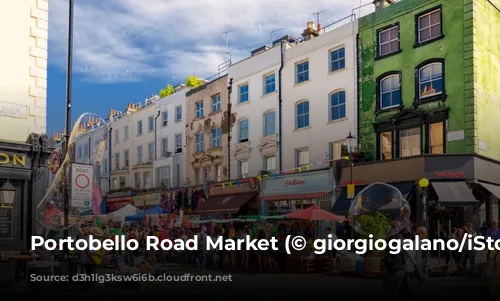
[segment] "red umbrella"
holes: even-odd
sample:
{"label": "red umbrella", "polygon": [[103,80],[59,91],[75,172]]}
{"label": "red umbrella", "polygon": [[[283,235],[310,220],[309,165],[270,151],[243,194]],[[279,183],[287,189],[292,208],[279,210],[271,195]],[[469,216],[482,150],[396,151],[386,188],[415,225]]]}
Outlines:
{"label": "red umbrella", "polygon": [[288,218],[319,221],[321,220],[324,221],[344,221],[344,218],[322,209],[314,205],[313,205],[308,208],[296,211],[287,214],[286,217]]}

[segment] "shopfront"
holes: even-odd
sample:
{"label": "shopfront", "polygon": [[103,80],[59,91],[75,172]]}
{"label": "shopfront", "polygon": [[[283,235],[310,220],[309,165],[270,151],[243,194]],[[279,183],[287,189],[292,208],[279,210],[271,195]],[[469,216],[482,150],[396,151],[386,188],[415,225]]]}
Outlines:
{"label": "shopfront", "polygon": [[36,235],[39,224],[36,221],[36,207],[43,199],[46,193],[47,185],[47,163],[50,153],[47,136],[32,134],[27,143],[13,143],[0,141],[0,251],[6,251],[23,250],[28,249],[29,239],[32,235]]}
{"label": "shopfront", "polygon": [[112,193],[107,195],[107,213],[111,213],[120,209],[126,206],[126,205],[133,204],[133,193],[132,191],[129,191],[125,192],[120,192]]}
{"label": "shopfront", "polygon": [[262,179],[261,207],[264,215],[282,215],[297,210],[304,209],[312,205],[315,205],[323,209],[327,210],[331,209],[334,186],[332,171],[329,169],[325,170],[315,171],[293,174],[271,178]]}
{"label": "shopfront", "polygon": [[160,194],[159,192],[149,192],[151,193],[146,193],[138,194],[132,197],[132,204],[137,208],[141,210],[145,211],[157,205],[161,205],[161,201]]}
{"label": "shopfront", "polygon": [[205,217],[209,216],[219,218],[217,217],[230,215],[234,216],[251,215],[255,215],[259,214],[259,181],[254,178],[249,178],[232,181],[211,184],[209,187],[208,198],[203,202],[193,211],[192,215],[200,215]]}

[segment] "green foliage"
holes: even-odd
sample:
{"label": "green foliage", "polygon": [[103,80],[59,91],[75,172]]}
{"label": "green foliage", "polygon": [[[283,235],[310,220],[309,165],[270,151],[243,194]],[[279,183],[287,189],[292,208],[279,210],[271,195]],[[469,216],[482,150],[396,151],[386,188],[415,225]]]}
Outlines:
{"label": "green foliage", "polygon": [[160,90],[159,94],[160,98],[168,97],[169,95],[173,94],[175,90],[174,89],[173,85],[169,84],[165,87],[165,88]]}
{"label": "green foliage", "polygon": [[369,234],[372,234],[374,239],[384,239],[390,224],[389,223],[388,218],[384,215],[377,212],[372,215],[369,214],[358,216],[356,220],[357,226],[360,235],[368,237]]}
{"label": "green foliage", "polygon": [[203,79],[197,77],[193,75],[191,75],[186,78],[185,85],[188,87],[194,88],[198,87],[204,83]]}

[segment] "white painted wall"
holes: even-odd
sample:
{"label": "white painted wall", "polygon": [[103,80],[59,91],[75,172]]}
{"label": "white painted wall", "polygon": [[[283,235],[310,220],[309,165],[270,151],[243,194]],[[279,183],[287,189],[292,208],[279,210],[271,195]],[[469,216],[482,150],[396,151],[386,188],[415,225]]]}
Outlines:
{"label": "white painted wall", "polygon": [[0,129],[0,139],[21,142],[25,142],[30,133],[44,134],[46,130],[47,87],[48,29],[48,0],[25,0],[23,1],[0,1],[0,19],[4,25],[0,29],[0,36],[4,42],[0,59]]}
{"label": "white painted wall", "polygon": [[[282,142],[283,152],[283,169],[293,168],[296,164],[296,149],[309,148],[309,162],[323,161],[328,155],[330,142],[340,141],[346,138],[350,131],[355,135],[357,123],[356,88],[356,56],[355,52],[356,46],[357,21],[332,30],[326,33],[287,49],[285,53],[285,64],[283,70],[283,138]],[[330,121],[329,94],[339,90],[344,90],[346,94],[346,118],[336,121]],[[310,126],[297,131],[295,113],[297,103],[303,100],[309,100],[309,116]],[[341,47],[345,47],[345,69],[330,73],[329,63],[330,51]],[[304,60],[309,60],[309,81],[296,85],[296,64]],[[325,167],[321,164],[314,167]]]}
{"label": "white painted wall", "polygon": [[[251,177],[257,176],[259,171],[265,170],[265,156],[276,156],[276,165],[278,165],[278,155],[277,157],[278,145],[278,72],[281,56],[280,43],[278,45],[264,52],[247,58],[230,66],[228,73],[228,78],[233,78],[233,84],[231,96],[232,110],[236,117],[236,122],[232,130],[231,153],[231,179],[240,178],[239,161],[248,161],[248,176]],[[264,136],[264,114],[271,111],[275,111],[275,135]],[[275,92],[264,94],[264,76],[275,73]],[[239,122],[243,119],[248,119],[248,142],[240,143],[239,137],[240,127]],[[242,103],[240,101],[240,91],[239,87],[244,84],[248,84],[248,93],[249,101]]]}
{"label": "white painted wall", "polygon": [[[176,88],[177,92],[156,102],[155,107],[155,111],[161,113],[157,120],[157,154],[156,159],[153,163],[154,175],[154,187],[159,187],[158,169],[167,166],[170,172],[169,179],[169,187],[179,187],[185,185],[186,179],[186,151],[185,147],[186,115],[186,97],[187,87],[181,86]],[[182,139],[182,153],[176,153],[176,135],[181,135]],[[167,139],[168,151],[168,157],[163,152],[163,139]],[[181,106],[182,114],[182,118],[179,120],[176,119],[176,109]],[[165,112],[167,112],[168,118],[166,127],[163,122]]]}

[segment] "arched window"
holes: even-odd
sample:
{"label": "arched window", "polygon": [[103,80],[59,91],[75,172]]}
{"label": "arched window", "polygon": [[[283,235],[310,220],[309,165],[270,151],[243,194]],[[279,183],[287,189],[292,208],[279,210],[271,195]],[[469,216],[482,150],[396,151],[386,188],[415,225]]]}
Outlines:
{"label": "arched window", "polygon": [[443,91],[443,64],[440,62],[435,62],[422,66],[418,71],[419,95],[419,99],[423,99],[432,96],[441,95]]}
{"label": "arched window", "polygon": [[379,97],[380,105],[380,109],[385,109],[400,106],[401,104],[401,89],[400,91],[401,81],[400,74],[392,74],[381,79],[379,84],[380,90],[380,99]]}
{"label": "arched window", "polygon": [[310,124],[309,119],[309,101],[305,101],[298,103],[296,106],[296,128],[299,129],[309,127]]}
{"label": "arched window", "polygon": [[337,91],[339,92],[332,93],[330,96],[330,111],[329,113],[330,121],[333,121],[345,118],[346,116],[346,96],[345,91]]}
{"label": "arched window", "polygon": [[248,119],[243,119],[239,121],[239,141],[240,143],[249,141],[248,140],[248,128],[249,126]]}
{"label": "arched window", "polygon": [[264,114],[264,136],[268,136],[273,135],[276,133],[275,126],[275,111],[269,111]]}

